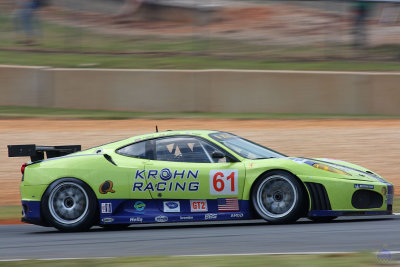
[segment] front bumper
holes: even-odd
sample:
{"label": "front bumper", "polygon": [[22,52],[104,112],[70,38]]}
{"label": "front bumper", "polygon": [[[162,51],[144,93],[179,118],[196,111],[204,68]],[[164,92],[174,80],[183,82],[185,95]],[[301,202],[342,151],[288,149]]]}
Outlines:
{"label": "front bumper", "polygon": [[307,182],[305,183],[310,197],[310,210],[308,214],[309,217],[346,216],[361,216],[384,215],[393,215],[393,198],[394,194],[393,185],[388,183],[375,183],[364,188],[354,181],[341,181],[341,183],[335,183],[329,182],[322,184],[323,183]]}

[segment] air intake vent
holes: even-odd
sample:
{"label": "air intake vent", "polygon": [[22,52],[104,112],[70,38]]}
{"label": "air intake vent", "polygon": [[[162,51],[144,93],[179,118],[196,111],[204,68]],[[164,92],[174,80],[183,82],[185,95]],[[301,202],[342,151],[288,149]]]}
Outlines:
{"label": "air intake vent", "polygon": [[311,209],[314,210],[331,210],[331,207],[328,195],[325,188],[322,184],[309,182],[305,182],[306,185],[311,197]]}
{"label": "air intake vent", "polygon": [[383,202],[383,197],[378,193],[374,191],[366,190],[358,190],[353,194],[352,201],[352,206],[358,209],[364,209],[379,208],[382,206]]}

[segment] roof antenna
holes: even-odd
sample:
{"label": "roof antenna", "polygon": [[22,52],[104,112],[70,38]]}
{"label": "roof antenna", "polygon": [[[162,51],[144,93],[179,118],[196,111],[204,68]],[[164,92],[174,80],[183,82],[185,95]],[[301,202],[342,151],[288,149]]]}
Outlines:
{"label": "roof antenna", "polygon": [[158,126],[156,124],[156,133],[158,133]]}

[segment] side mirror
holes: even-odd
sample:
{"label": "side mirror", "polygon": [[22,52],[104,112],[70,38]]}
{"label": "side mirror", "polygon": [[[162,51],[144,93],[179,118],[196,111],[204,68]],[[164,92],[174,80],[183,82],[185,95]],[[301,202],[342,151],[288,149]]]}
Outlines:
{"label": "side mirror", "polygon": [[226,157],[225,154],[219,151],[214,151],[212,154],[212,158],[217,159],[221,159]]}

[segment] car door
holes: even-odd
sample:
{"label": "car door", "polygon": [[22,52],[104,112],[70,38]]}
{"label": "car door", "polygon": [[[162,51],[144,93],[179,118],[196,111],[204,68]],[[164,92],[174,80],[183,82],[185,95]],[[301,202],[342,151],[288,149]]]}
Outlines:
{"label": "car door", "polygon": [[129,183],[128,188],[129,194],[129,198],[134,199],[151,199],[151,195],[148,191],[140,190],[146,186],[146,181],[143,179],[137,179],[140,175],[144,173],[145,167],[145,163],[149,161],[152,156],[149,141],[141,141],[119,148],[113,158],[119,167],[117,169],[120,177],[128,177]]}
{"label": "car door", "polygon": [[208,141],[199,137],[189,136],[171,136],[153,139],[154,160],[150,160],[145,163],[145,173],[143,176],[147,183],[146,190],[149,191],[153,199],[211,199],[235,197],[241,199],[243,191],[245,176],[245,171],[244,164],[236,160],[232,157],[225,157],[218,159],[212,157],[213,152],[218,151],[225,154],[224,150]]}

